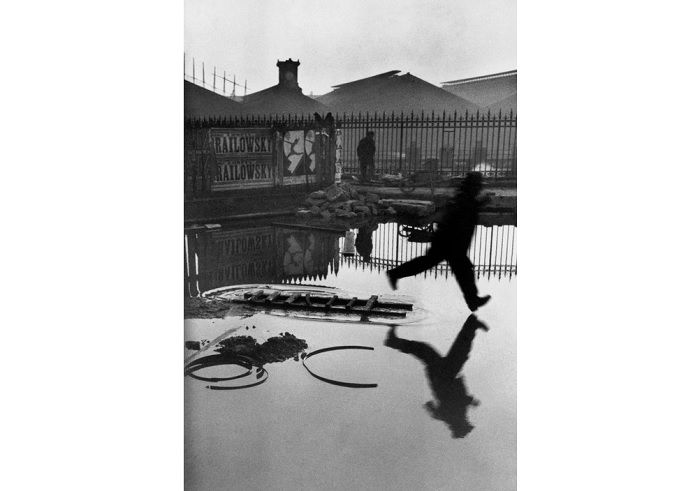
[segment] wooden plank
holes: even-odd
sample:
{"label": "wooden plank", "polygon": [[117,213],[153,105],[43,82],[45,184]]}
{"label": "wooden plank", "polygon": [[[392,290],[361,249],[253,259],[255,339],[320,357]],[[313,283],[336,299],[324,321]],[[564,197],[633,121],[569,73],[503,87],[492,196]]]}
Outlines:
{"label": "wooden plank", "polygon": [[[283,308],[304,311],[310,311],[335,312],[341,314],[359,314],[393,318],[400,317],[406,317],[406,310],[398,311],[380,310],[374,309],[370,312],[364,310],[362,306],[353,308],[349,308],[345,305],[340,304],[328,307],[324,304],[316,304],[308,305],[304,302],[290,303],[302,296],[296,293],[297,297],[291,297],[283,304],[279,303],[270,304],[271,307]],[[232,300],[232,302],[242,303],[246,303],[246,300]],[[262,302],[255,302],[256,305],[262,305]]]}
{"label": "wooden plank", "polygon": [[304,299],[307,306],[311,306],[312,304],[310,298],[310,293],[306,293]]}
{"label": "wooden plank", "polygon": [[281,292],[279,291],[275,291],[265,299],[266,304],[267,303],[271,303],[278,298],[281,294]]}
{"label": "wooden plank", "polygon": [[353,305],[357,302],[357,297],[353,297],[345,306],[345,309],[352,309]]}
{"label": "wooden plank", "polygon": [[295,293],[291,295],[290,296],[285,302],[286,305],[289,305],[295,302],[301,295],[302,294],[296,293]]}
{"label": "wooden plank", "polygon": [[253,302],[257,301],[260,297],[264,295],[264,294],[263,290],[259,290],[250,295],[249,299],[248,297],[248,302]]}
{"label": "wooden plank", "polygon": [[367,302],[363,310],[367,310],[368,311],[370,310],[376,305],[378,297],[377,295],[372,295],[368,301]]}
{"label": "wooden plank", "polygon": [[333,295],[328,301],[325,305],[326,310],[327,309],[331,309],[330,308],[334,302],[338,299],[338,295]]}
{"label": "wooden plank", "polygon": [[402,303],[388,302],[378,302],[375,308],[401,309],[412,310],[413,305],[411,304]]}

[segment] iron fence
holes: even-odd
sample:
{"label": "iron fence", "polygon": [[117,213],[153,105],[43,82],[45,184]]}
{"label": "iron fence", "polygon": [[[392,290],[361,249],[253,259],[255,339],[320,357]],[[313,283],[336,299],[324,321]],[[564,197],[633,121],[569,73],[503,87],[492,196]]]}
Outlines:
{"label": "iron fence", "polygon": [[343,145],[343,167],[346,172],[359,173],[359,163],[356,152],[360,139],[370,130],[375,132],[375,169],[378,174],[408,174],[422,171],[434,173],[441,177],[460,176],[470,171],[481,171],[487,178],[500,179],[515,178],[517,173],[517,117],[512,111],[506,114],[479,113],[423,114],[342,115],[337,118],[337,122],[342,131]]}
{"label": "iron fence", "polygon": [[[369,129],[375,133],[375,172],[380,176],[386,174],[405,176],[414,173],[428,173],[437,178],[460,177],[471,171],[479,171],[487,178],[495,180],[517,179],[517,116],[512,111],[505,113],[482,113],[402,114],[335,114],[335,126],[341,145],[341,157],[343,173],[359,175],[360,171],[356,150],[359,143]],[[317,119],[312,115],[287,114],[283,115],[248,115],[236,117],[185,120],[185,134],[186,155],[207,154],[202,147],[206,142],[202,138],[203,130],[209,128],[243,128],[260,127],[278,128],[313,125]],[[199,188],[205,189],[208,176],[202,174],[207,166],[203,164],[194,165],[189,163],[187,183],[200,183]]]}

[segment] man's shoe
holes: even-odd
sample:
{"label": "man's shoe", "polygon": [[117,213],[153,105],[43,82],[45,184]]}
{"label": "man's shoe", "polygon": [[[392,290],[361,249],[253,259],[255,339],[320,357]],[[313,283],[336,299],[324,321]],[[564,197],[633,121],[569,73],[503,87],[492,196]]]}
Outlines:
{"label": "man's shoe", "polygon": [[396,290],[397,288],[397,283],[398,279],[394,277],[394,276],[391,272],[387,272],[387,277],[389,282],[392,289],[392,290]]}
{"label": "man's shoe", "polygon": [[481,297],[476,297],[475,301],[467,302],[468,306],[468,307],[472,312],[477,310],[477,309],[485,304],[489,301],[491,297],[490,295],[488,295]]}
{"label": "man's shoe", "polygon": [[476,314],[471,313],[466,322],[467,326],[475,331],[481,329],[486,332],[489,331],[489,327],[477,318]]}

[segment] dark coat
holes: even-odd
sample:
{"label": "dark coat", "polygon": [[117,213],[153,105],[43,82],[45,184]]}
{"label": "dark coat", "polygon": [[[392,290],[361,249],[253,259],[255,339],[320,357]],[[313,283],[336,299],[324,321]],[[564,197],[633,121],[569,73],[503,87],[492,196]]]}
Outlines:
{"label": "dark coat", "polygon": [[450,249],[465,250],[469,247],[478,219],[479,208],[481,203],[472,197],[466,196],[458,196],[448,202],[444,213],[438,224],[438,229],[433,238],[433,246],[446,247]]}
{"label": "dark coat", "polygon": [[357,149],[357,153],[358,157],[361,162],[366,163],[372,164],[374,160],[374,156],[376,149],[375,145],[372,139],[366,136],[360,140]]}

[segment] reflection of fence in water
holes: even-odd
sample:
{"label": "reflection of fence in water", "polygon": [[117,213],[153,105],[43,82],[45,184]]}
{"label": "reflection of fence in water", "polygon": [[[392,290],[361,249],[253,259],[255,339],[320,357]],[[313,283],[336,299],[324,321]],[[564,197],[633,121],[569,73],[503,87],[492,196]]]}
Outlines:
{"label": "reflection of fence in water", "polygon": [[[232,284],[266,282],[296,284],[326,279],[330,275],[337,275],[341,268],[386,270],[425,253],[430,244],[411,242],[401,236],[403,224],[389,223],[380,225],[373,231],[369,230],[365,237],[371,237],[371,244],[357,242],[358,232],[350,249],[360,249],[356,255],[349,257],[339,254],[345,249],[345,238],[333,233],[287,229],[283,227],[259,227],[234,231],[185,235],[185,296],[196,296],[203,291]],[[509,226],[480,226],[476,228],[469,254],[478,277],[510,278],[517,273],[517,227]],[[268,244],[256,253],[232,248],[230,242],[238,238],[248,241],[253,240]],[[448,278],[451,273],[448,265],[444,262],[423,274]],[[369,260],[363,261],[360,252]],[[267,241],[257,239],[269,237]]]}
{"label": "reflection of fence in water", "polygon": [[[511,277],[517,274],[517,227],[512,225],[484,227],[480,225],[476,227],[468,255],[473,264],[477,277],[496,278]],[[350,267],[373,270],[374,269],[383,270],[395,267],[411,259],[424,254],[431,245],[427,243],[410,242],[399,234],[402,225],[394,223],[388,223],[380,226],[372,235],[373,246],[370,261],[363,261],[359,255],[340,257],[341,267]],[[447,277],[451,275],[451,270],[446,262],[441,262],[439,265],[424,273],[424,277],[430,275]],[[345,238],[339,238],[339,250],[345,250]]]}

